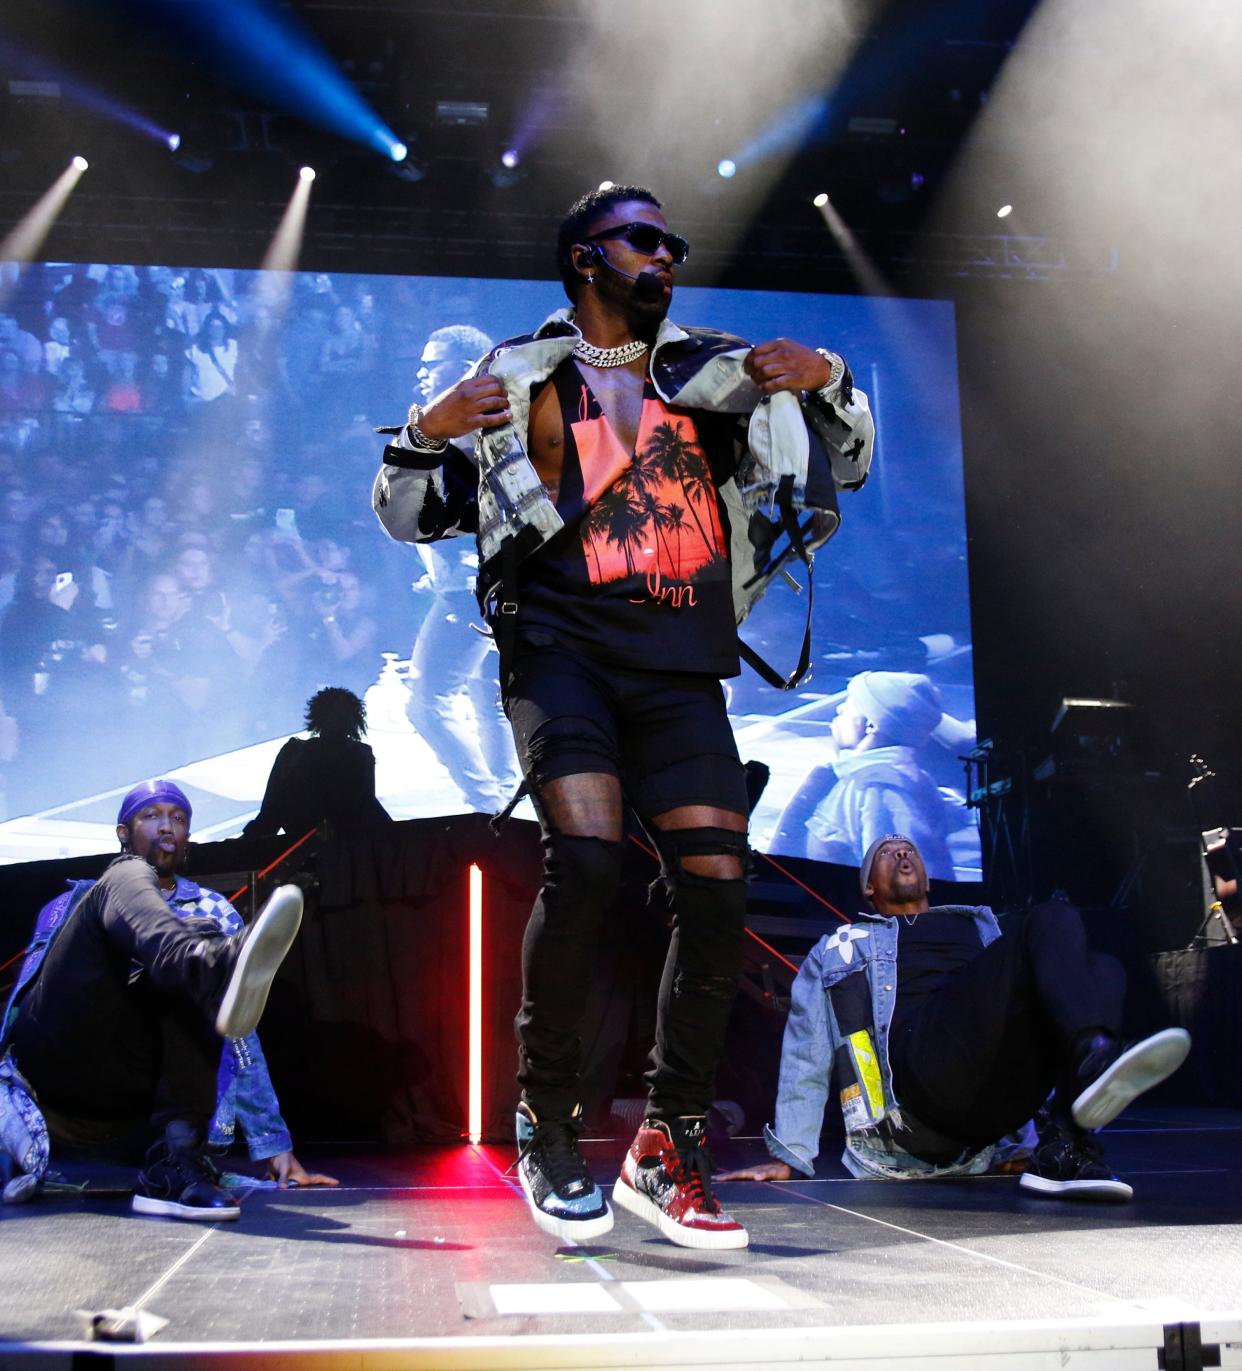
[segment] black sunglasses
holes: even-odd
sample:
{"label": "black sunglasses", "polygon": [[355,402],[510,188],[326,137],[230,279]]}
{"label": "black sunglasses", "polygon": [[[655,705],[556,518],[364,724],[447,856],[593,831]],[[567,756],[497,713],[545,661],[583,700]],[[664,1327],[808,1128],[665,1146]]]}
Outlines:
{"label": "black sunglasses", "polygon": [[582,241],[588,242],[611,238],[622,238],[637,251],[649,255],[654,254],[662,244],[667,249],[675,265],[681,265],[686,261],[689,253],[689,242],[679,235],[662,230],[651,224],[643,222],[634,222],[615,226],[591,235]]}

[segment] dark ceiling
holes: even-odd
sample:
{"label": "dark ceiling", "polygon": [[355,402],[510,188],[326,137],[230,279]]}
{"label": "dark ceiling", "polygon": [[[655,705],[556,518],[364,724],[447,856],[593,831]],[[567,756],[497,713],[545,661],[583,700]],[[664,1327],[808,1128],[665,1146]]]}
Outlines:
{"label": "dark ceiling", "polygon": [[[388,3],[300,0],[284,7],[318,42],[411,152],[423,179],[401,179],[383,158],[258,97],[239,76],[184,45],[177,32],[177,12],[200,0],[47,0],[6,16],[0,48],[5,83],[0,88],[0,232],[18,220],[74,153],[85,152],[92,166],[61,216],[47,250],[54,255],[139,260],[160,256],[230,265],[255,265],[281,214],[298,164],[318,168],[303,256],[305,265],[344,267],[357,260],[393,270],[545,275],[550,227],[575,195],[610,173],[611,146],[583,96],[594,82],[625,85],[635,159],[696,245],[687,280],[840,287],[847,267],[809,198],[823,188],[875,260],[899,286],[995,266],[997,225],[991,203],[957,205],[931,236],[925,226],[942,180],[1033,5],[1033,0],[839,5],[855,48],[829,106],[786,154],[731,184],[715,176],[714,127],[746,127],[745,95],[731,79],[687,81],[677,126],[646,127],[643,75],[652,40],[649,29],[629,47],[613,10],[608,42],[598,41],[594,0],[392,0]],[[59,94],[15,94],[13,80],[58,73],[83,80],[183,136],[179,155],[77,103],[62,79]],[[696,25],[730,14],[730,8],[693,3],[673,8],[668,41],[693,44]],[[520,127],[528,138],[521,178],[508,187],[495,185],[496,158]],[[435,113],[443,100],[485,104],[487,120],[474,126],[448,126]],[[216,4],[220,23],[229,23],[229,4]]]}

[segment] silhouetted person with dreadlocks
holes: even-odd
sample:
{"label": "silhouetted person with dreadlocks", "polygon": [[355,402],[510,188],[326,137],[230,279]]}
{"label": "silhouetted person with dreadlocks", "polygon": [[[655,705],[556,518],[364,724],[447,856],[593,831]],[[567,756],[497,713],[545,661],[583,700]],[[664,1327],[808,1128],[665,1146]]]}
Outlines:
{"label": "silhouetted person with dreadlocks", "polygon": [[347,688],[329,687],[320,690],[306,703],[305,722],[310,738],[291,737],[276,756],[259,813],[243,829],[246,836],[285,833],[299,837],[326,819],[337,831],[355,831],[392,821],[375,796],[375,753],[362,739],[366,724],[365,703]]}

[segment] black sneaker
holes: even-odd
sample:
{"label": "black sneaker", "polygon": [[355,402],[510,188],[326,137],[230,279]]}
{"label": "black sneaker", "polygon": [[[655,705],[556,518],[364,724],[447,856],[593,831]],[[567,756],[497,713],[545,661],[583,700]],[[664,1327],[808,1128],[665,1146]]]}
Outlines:
{"label": "black sneaker", "polygon": [[1126,1048],[1109,1035],[1100,1035],[1089,1044],[1075,1071],[1077,1082],[1083,1087],[1072,1102],[1072,1119],[1081,1129],[1094,1130],[1109,1124],[1138,1096],[1161,1082],[1178,1069],[1189,1052],[1191,1036],[1183,1029],[1170,1027]]}
{"label": "black sneaker", "polygon": [[570,1118],[540,1122],[525,1101],[517,1106],[516,1127],[519,1152],[515,1166],[534,1221],[541,1230],[564,1240],[582,1241],[603,1235],[613,1227],[613,1213],[595,1183],[576,1147],[582,1126],[580,1105]]}
{"label": "black sneaker", "polygon": [[235,1220],[240,1216],[240,1206],[232,1193],[220,1185],[220,1174],[212,1162],[196,1147],[174,1145],[162,1138],[148,1150],[143,1168],[139,1173],[132,1202],[133,1213],[204,1222]]}
{"label": "black sneaker", "polygon": [[255,1029],[260,1021],[273,980],[297,933],[302,918],[303,900],[301,889],[285,884],[274,891],[252,924],[238,936],[234,964],[223,994],[215,1024],[217,1032],[226,1037],[244,1037]]}
{"label": "black sneaker", "polygon": [[1117,1202],[1128,1202],[1133,1196],[1132,1187],[1114,1175],[1104,1159],[1100,1145],[1093,1135],[1074,1130],[1051,1121],[1040,1133],[1039,1141],[1019,1182],[1020,1188],[1033,1193],[1060,1198],[1105,1200]]}

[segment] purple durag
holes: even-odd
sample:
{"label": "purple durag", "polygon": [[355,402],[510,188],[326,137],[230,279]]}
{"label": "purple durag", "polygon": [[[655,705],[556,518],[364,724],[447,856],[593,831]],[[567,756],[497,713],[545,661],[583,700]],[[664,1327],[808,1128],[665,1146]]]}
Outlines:
{"label": "purple durag", "polygon": [[192,820],[192,808],[188,799],[180,787],[170,780],[160,779],[141,783],[128,792],[122,801],[116,820],[118,825],[128,825],[133,814],[145,805],[154,802],[166,802],[175,804],[185,809],[187,820]]}

